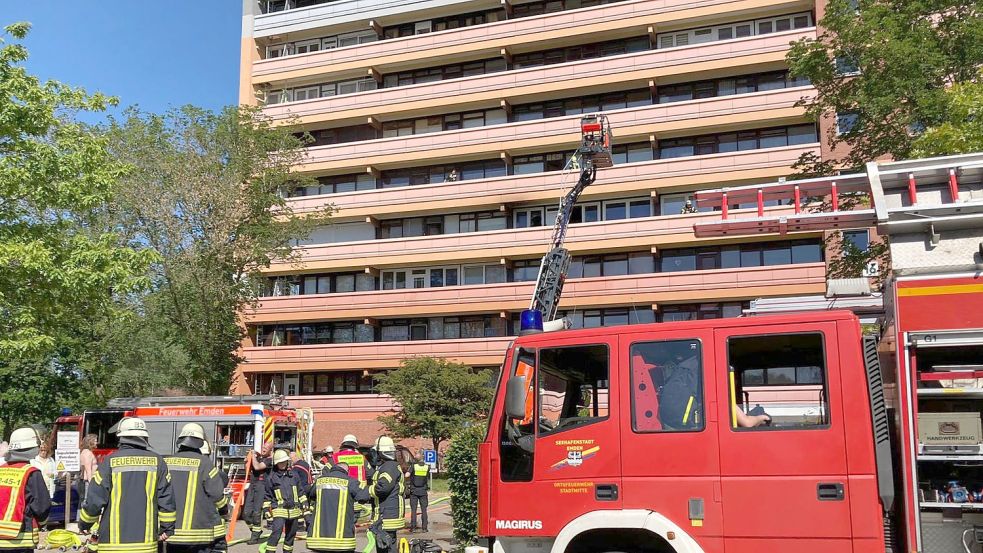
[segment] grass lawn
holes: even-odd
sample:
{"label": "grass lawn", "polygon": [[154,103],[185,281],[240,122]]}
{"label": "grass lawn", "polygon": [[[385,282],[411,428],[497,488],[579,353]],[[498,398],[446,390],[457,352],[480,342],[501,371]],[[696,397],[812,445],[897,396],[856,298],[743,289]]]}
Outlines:
{"label": "grass lawn", "polygon": [[431,487],[431,493],[441,494],[445,494],[449,493],[449,483],[446,475],[443,474],[439,475],[435,475],[432,480]]}

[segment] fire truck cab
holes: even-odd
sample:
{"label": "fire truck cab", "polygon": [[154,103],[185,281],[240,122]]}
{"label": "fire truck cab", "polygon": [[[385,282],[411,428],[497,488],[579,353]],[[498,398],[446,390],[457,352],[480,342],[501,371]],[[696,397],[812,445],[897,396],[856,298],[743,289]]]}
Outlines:
{"label": "fire truck cab", "polygon": [[[886,436],[875,436],[875,428],[887,429],[877,354],[865,356],[859,321],[850,311],[628,326],[534,334],[518,338],[507,355],[486,441],[480,446],[479,533],[494,537],[497,553],[617,551],[644,552],[823,552],[884,551],[885,514],[893,502],[893,478]],[[763,413],[770,421],[743,416]]]}

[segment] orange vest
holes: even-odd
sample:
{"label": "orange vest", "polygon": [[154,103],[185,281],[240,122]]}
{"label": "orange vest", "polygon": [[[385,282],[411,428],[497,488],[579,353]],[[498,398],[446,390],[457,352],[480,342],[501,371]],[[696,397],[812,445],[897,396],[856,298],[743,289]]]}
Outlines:
{"label": "orange vest", "polygon": [[361,482],[366,482],[365,469],[366,458],[356,450],[347,449],[336,452],[334,456],[334,463],[344,463],[348,465],[348,471],[350,476]]}
{"label": "orange vest", "polygon": [[27,481],[31,473],[38,470],[26,463],[17,463],[0,467],[0,539],[7,540],[18,538],[23,527],[26,504],[25,492]]}
{"label": "orange vest", "polygon": [[535,370],[533,366],[520,359],[516,367],[515,376],[524,378],[527,385],[525,401],[525,417],[518,423],[521,425],[528,425],[534,422],[536,387],[536,383],[533,379]]}

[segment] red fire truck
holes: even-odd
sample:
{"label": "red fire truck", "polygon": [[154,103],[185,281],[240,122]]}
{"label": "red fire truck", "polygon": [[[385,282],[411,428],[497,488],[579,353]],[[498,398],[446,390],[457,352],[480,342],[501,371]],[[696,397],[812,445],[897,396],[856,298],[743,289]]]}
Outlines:
{"label": "red fire truck", "polygon": [[[697,237],[874,227],[890,241],[892,272],[882,291],[886,306],[880,339],[863,337],[858,319],[849,311],[826,311],[528,334],[517,339],[508,352],[486,439],[479,449],[479,525],[481,535],[492,538],[494,552],[779,552],[980,552],[983,530],[983,277],[983,154],[868,165],[866,173],[698,193],[698,206],[719,209],[721,221],[696,226]],[[867,201],[846,203],[844,194],[862,194]],[[823,212],[806,198],[825,198]],[[737,211],[734,204],[757,203],[757,208]]]}

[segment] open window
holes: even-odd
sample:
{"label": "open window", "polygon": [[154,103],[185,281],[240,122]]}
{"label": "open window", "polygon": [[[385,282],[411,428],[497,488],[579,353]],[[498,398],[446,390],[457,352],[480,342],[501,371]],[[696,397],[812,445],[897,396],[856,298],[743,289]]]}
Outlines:
{"label": "open window", "polygon": [[512,397],[511,383],[517,378],[523,379],[523,418],[513,418],[507,410],[503,413],[501,435],[499,442],[499,451],[501,459],[500,476],[503,482],[531,481],[533,472],[535,422],[535,366],[536,362],[534,350],[518,349],[514,354],[512,361],[513,365],[508,374],[508,378],[502,378],[509,386],[505,399],[507,406]]}
{"label": "open window", "polygon": [[540,351],[540,363],[538,375],[539,391],[539,435],[543,436],[607,419],[609,415],[608,403],[609,371],[607,346],[602,345],[588,345],[571,347],[544,349]]}
{"label": "open window", "polygon": [[731,427],[739,430],[762,429],[802,429],[827,427],[829,423],[828,387],[823,338],[821,332],[794,334],[778,334],[732,337],[728,340],[729,382],[732,408]]}

